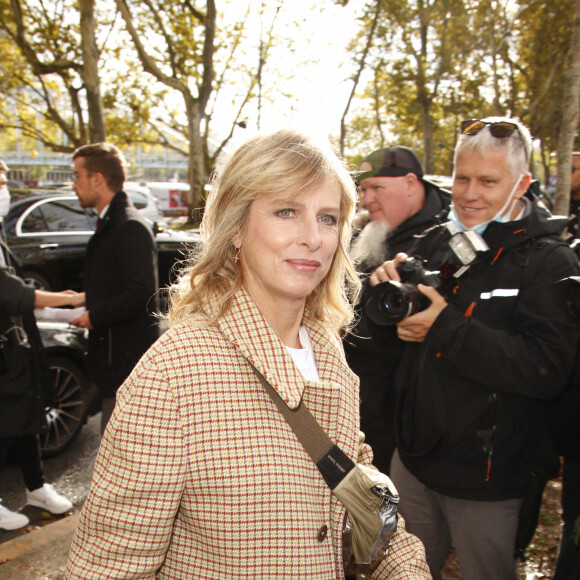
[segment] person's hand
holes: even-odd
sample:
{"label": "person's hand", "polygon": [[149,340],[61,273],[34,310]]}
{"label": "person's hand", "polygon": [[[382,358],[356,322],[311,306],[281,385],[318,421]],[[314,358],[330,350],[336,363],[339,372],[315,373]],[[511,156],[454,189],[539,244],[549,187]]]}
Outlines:
{"label": "person's hand", "polygon": [[85,305],[86,296],[84,292],[80,293],[70,290],[65,290],[57,293],[63,296],[66,296],[67,298],[65,305],[69,305],[75,307],[79,307]]}
{"label": "person's hand", "polygon": [[422,284],[418,284],[417,289],[432,302],[430,306],[426,309],[404,319],[397,324],[397,333],[399,338],[408,342],[422,342],[425,338],[432,325],[441,312],[447,307],[448,303],[435,288]]}
{"label": "person's hand", "polygon": [[77,307],[84,306],[86,301],[86,294],[83,292],[79,293],[69,290],[67,290],[62,292],[70,296],[70,306]]}
{"label": "person's hand", "polygon": [[90,319],[89,315],[89,311],[86,311],[74,320],[70,322],[70,324],[77,327],[84,328],[91,330],[93,329]]}
{"label": "person's hand", "polygon": [[393,260],[386,261],[373,271],[369,279],[370,286],[375,286],[380,283],[391,280],[400,281],[400,276],[396,269],[396,266],[401,263],[406,261],[408,256],[403,253],[398,253]]}

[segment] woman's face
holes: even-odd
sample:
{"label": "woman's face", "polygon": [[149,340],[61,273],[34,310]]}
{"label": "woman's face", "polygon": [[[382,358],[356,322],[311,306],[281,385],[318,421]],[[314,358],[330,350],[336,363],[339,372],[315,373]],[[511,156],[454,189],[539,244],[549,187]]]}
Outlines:
{"label": "woman's face", "polygon": [[264,195],[254,200],[250,206],[248,220],[241,234],[234,239],[234,244],[241,249],[239,256],[245,286],[255,302],[265,315],[283,312],[285,306],[303,306],[308,296],[327,274],[338,245],[341,189],[334,181],[326,180],[321,185],[292,198],[285,194]]}

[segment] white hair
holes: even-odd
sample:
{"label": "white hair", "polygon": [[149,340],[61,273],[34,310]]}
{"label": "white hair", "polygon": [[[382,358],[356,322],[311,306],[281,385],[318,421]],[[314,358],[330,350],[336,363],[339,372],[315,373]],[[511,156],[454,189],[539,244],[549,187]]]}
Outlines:
{"label": "white hair", "polygon": [[464,150],[470,148],[480,152],[487,148],[505,151],[506,166],[515,180],[523,173],[529,173],[529,167],[533,143],[531,135],[528,129],[518,118],[502,117],[488,117],[481,120],[488,123],[507,122],[516,125],[517,129],[513,134],[505,138],[497,138],[492,135],[488,126],[484,127],[481,131],[473,135],[461,134],[454,152],[454,168],[459,154]]}

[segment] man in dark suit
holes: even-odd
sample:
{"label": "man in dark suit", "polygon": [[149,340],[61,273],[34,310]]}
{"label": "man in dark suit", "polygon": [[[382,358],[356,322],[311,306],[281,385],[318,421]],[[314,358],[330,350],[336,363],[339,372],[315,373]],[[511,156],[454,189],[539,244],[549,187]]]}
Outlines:
{"label": "man in dark suit", "polygon": [[89,329],[89,377],[101,391],[103,407],[101,429],[104,430],[114,408],[116,392],[143,354],[158,337],[159,331],[154,315],[158,308],[157,253],[152,229],[139,214],[122,188],[126,177],[126,162],[121,152],[114,146],[106,143],[98,143],[78,148],[73,155],[75,174],[74,188],[82,207],[94,207],[99,213],[97,230],[90,240],[87,249],[85,279],[86,303],[87,310],[72,323],[77,326]]}

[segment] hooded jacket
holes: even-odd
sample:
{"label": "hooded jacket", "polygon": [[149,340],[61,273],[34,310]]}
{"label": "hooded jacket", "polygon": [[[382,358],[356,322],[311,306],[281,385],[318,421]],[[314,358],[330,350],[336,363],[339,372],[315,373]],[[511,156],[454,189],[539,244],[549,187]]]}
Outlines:
{"label": "hooded jacket", "polygon": [[[546,400],[556,397],[562,390],[573,366],[578,336],[577,323],[568,311],[564,291],[555,282],[580,272],[577,258],[559,237],[568,219],[552,215],[528,193],[527,206],[523,219],[506,223],[490,222],[483,236],[489,247],[483,258],[459,277],[444,279],[438,290],[449,303],[433,323],[423,343],[408,343],[397,377],[398,400],[397,421],[398,450],[405,466],[426,486],[445,495],[472,500],[493,501],[523,497],[532,471],[540,461],[545,439],[543,408]],[[443,224],[426,232],[411,249],[411,255],[426,259],[426,268],[446,271],[450,262],[447,227]]]}

